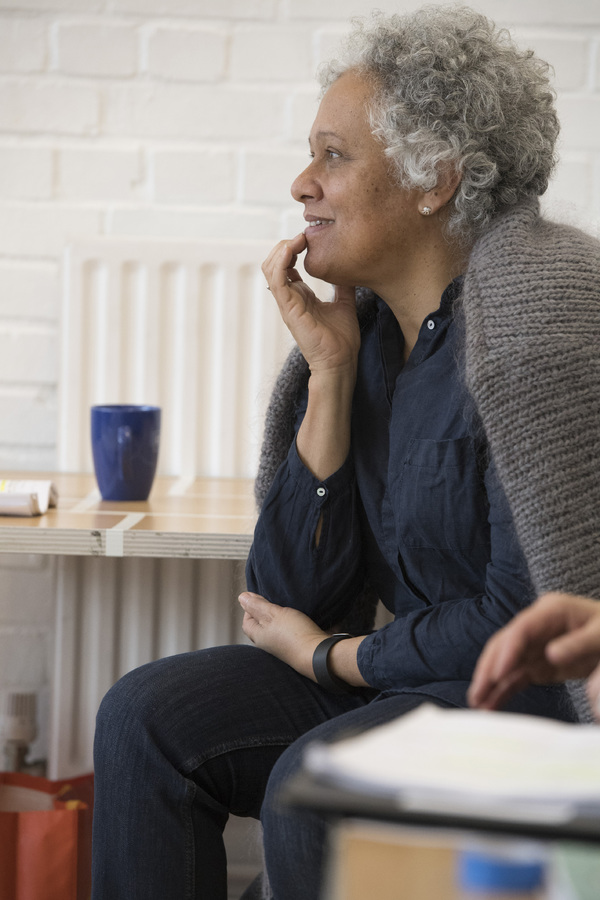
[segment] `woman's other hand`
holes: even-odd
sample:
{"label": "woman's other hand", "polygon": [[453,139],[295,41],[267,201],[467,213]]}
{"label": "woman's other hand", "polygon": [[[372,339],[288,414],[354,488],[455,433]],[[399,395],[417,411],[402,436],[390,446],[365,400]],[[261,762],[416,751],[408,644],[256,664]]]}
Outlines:
{"label": "woman's other hand", "polygon": [[360,334],[356,312],[354,287],[335,287],[334,302],[324,302],[318,299],[314,293],[303,281],[295,267],[298,255],[306,249],[306,236],[302,232],[292,239],[278,242],[263,264],[262,269],[269,287],[275,298],[284,321],[299,347],[313,374],[324,372],[337,373],[349,370],[355,375],[356,362],[360,345]]}
{"label": "woman's other hand", "polygon": [[[301,674],[315,681],[312,663],[315,648],[330,634],[321,629],[305,614],[292,608],[279,606],[254,593],[244,592],[238,598],[244,612],[243,631],[256,646],[270,653],[289,665]],[[356,654],[363,637],[358,636],[339,642],[333,646],[328,657],[328,666],[337,676],[353,686],[368,687],[361,675],[356,662]]]}
{"label": "woman's other hand", "polygon": [[246,592],[239,596],[239,601],[244,611],[242,628],[247,637],[258,647],[270,653],[288,664],[302,674],[314,680],[312,665],[312,657],[317,646],[328,634],[323,631],[305,614],[292,608],[279,606],[254,593]]}
{"label": "woman's other hand", "polygon": [[549,593],[542,596],[530,607],[520,613],[488,641],[476,666],[468,696],[470,706],[488,709],[500,709],[514,694],[531,684],[545,684],[590,676],[588,683],[588,693],[596,718],[600,719],[600,602],[588,598],[562,593]]}

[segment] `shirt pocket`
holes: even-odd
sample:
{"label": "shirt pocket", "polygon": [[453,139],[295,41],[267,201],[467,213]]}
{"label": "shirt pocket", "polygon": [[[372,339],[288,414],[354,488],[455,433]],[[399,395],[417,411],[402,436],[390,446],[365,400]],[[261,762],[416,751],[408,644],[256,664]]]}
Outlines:
{"label": "shirt pocket", "polygon": [[489,533],[488,516],[489,506],[473,440],[469,436],[457,439],[440,441],[422,439],[412,439],[393,492],[397,534],[400,545],[411,548],[427,548],[456,551],[472,551],[487,539]]}

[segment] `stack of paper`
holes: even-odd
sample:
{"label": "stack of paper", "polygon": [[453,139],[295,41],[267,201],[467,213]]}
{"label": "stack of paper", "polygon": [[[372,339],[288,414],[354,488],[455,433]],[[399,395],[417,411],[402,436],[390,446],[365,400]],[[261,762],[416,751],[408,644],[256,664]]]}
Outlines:
{"label": "stack of paper", "polygon": [[315,744],[307,749],[306,767],[309,771],[330,783],[368,794],[392,798],[403,808],[528,821],[565,822],[577,814],[600,816],[600,726],[567,724],[544,718],[496,712],[444,709],[426,704],[418,709],[390,723],[373,729],[359,736],[328,745]]}
{"label": "stack of paper", "polygon": [[49,507],[56,506],[57,500],[57,491],[52,481],[24,480],[14,480],[0,479],[0,515],[25,516],[32,516],[46,513]]}

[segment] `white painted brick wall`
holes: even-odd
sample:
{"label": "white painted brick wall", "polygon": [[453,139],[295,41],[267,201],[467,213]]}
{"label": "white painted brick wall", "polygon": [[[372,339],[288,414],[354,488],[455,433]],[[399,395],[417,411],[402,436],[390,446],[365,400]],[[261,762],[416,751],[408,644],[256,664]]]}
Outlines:
{"label": "white painted brick wall", "polygon": [[0,200],[51,201],[53,191],[53,162],[54,152],[51,146],[21,146],[16,143],[9,145],[0,144]]}
{"label": "white painted brick wall", "polygon": [[[132,13],[144,16],[165,16],[214,19],[230,19],[269,20],[277,14],[278,0],[111,0],[111,8],[117,13]],[[76,2],[76,0],[65,0],[65,2]],[[87,0],[91,4],[95,0]]]}
{"label": "white painted brick wall", "polygon": [[45,74],[36,78],[5,78],[0,85],[0,134],[7,134],[23,140],[41,135],[64,136],[70,135],[90,138],[98,135],[99,117],[99,93],[96,87],[68,82],[59,82]]}
{"label": "white painted brick wall", "polygon": [[105,149],[101,146],[83,147],[64,147],[57,151],[56,180],[57,197],[63,200],[82,203],[88,201],[103,203],[119,201],[124,202],[143,199],[144,189],[143,179],[144,165],[141,151],[137,148]]}
{"label": "white painted brick wall", "polygon": [[16,18],[0,20],[0,72],[5,73],[34,73],[43,71],[47,60],[48,49],[47,36],[47,28],[44,22],[36,19],[29,19]]}
{"label": "white painted brick wall", "polygon": [[137,68],[139,55],[138,50],[139,36],[135,25],[117,24],[110,24],[101,21],[88,24],[58,24],[55,33],[56,61],[56,71],[72,75],[107,77],[128,77],[134,75]]}
{"label": "white painted brick wall", "polygon": [[[30,258],[34,260],[44,258],[58,261],[66,241],[74,236],[84,237],[96,236],[102,232],[106,213],[99,208],[91,208],[87,205],[37,204],[20,204],[13,202],[0,204],[0,247],[6,257]],[[22,360],[22,365],[27,366],[27,360]]]}
{"label": "white painted brick wall", "polygon": [[231,76],[234,81],[242,82],[246,81],[255,82],[284,83],[311,80],[314,72],[311,50],[311,28],[301,26],[268,28],[255,25],[236,28],[233,36],[231,50]]}
{"label": "white painted brick wall", "polygon": [[587,36],[551,33],[537,33],[522,29],[516,31],[515,36],[525,43],[535,43],[535,48],[540,57],[551,62],[555,72],[555,85],[558,91],[570,92],[585,89],[589,81],[591,56],[594,44]]}
{"label": "white painted brick wall", "polygon": [[[315,67],[332,54],[352,15],[367,15],[372,5],[391,12],[418,7],[417,0],[53,0],[0,0],[0,469],[52,467],[55,463],[56,421],[56,383],[60,342],[59,305],[59,262],[65,240],[99,235],[162,236],[193,239],[211,236],[278,239],[302,228],[301,212],[289,195],[290,182],[307,162],[307,134],[316,109]],[[594,0],[473,0],[473,5],[502,24],[514,27],[518,38],[554,63],[562,124],[561,163],[547,203],[563,208],[575,220],[600,219],[600,2]],[[46,683],[53,571],[48,561],[33,569],[26,560],[14,560],[0,572],[0,689],[15,680],[9,669],[10,649],[24,635],[32,665],[18,676],[42,684]]]}
{"label": "white painted brick wall", "polygon": [[58,314],[59,292],[58,266],[56,262],[40,262],[7,258],[0,260],[0,321],[19,319],[27,321],[38,321],[48,320],[56,322]]}
{"label": "white painted brick wall", "polygon": [[296,176],[306,168],[311,161],[306,148],[302,151],[283,151],[275,154],[271,151],[257,151],[249,150],[244,155],[242,165],[242,200],[254,204],[275,204],[281,206],[285,200],[290,200],[290,187]]}
{"label": "white painted brick wall", "polygon": [[[53,466],[56,410],[56,391],[46,383],[28,384],[24,378],[22,383],[7,382],[3,385],[2,396],[2,415],[0,419],[0,455],[3,470],[10,468],[17,460],[19,468],[28,469],[36,467],[43,469]],[[6,586],[2,584],[0,590],[0,596]]]}
{"label": "white painted brick wall", "polygon": [[280,133],[284,106],[283,91],[227,84],[219,85],[218,89],[203,85],[141,81],[137,83],[111,84],[103,93],[104,115],[102,125],[103,135],[119,138],[124,136],[151,140],[232,140],[275,137]]}
{"label": "white painted brick wall", "polygon": [[[56,330],[54,326],[41,323],[20,322],[16,324],[0,323],[0,382],[4,385],[27,384],[54,384],[57,376],[57,359]],[[23,365],[23,359],[27,364]]]}
{"label": "white painted brick wall", "polygon": [[154,190],[154,200],[159,204],[181,204],[198,206],[209,204],[231,204],[236,198],[239,153],[224,147],[197,150],[167,149],[154,151],[151,158],[152,173],[151,180]]}
{"label": "white painted brick wall", "polygon": [[194,28],[187,26],[159,27],[149,34],[146,47],[146,70],[150,76],[183,81],[216,82],[225,76],[229,37],[225,29],[207,28]]}

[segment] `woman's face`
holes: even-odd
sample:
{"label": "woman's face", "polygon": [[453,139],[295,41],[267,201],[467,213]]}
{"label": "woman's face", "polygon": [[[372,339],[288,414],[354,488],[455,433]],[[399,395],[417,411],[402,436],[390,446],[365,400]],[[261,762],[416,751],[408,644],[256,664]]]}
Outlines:
{"label": "woman's face", "polygon": [[419,223],[418,192],[401,189],[390,176],[390,167],[381,143],[371,134],[366,107],[372,91],[369,82],[352,70],[334,82],[323,97],[309,139],[312,161],[294,182],[291,189],[293,197],[305,206],[307,253],[304,263],[307,273],[333,284],[366,286],[377,290],[397,280],[418,244]]}

